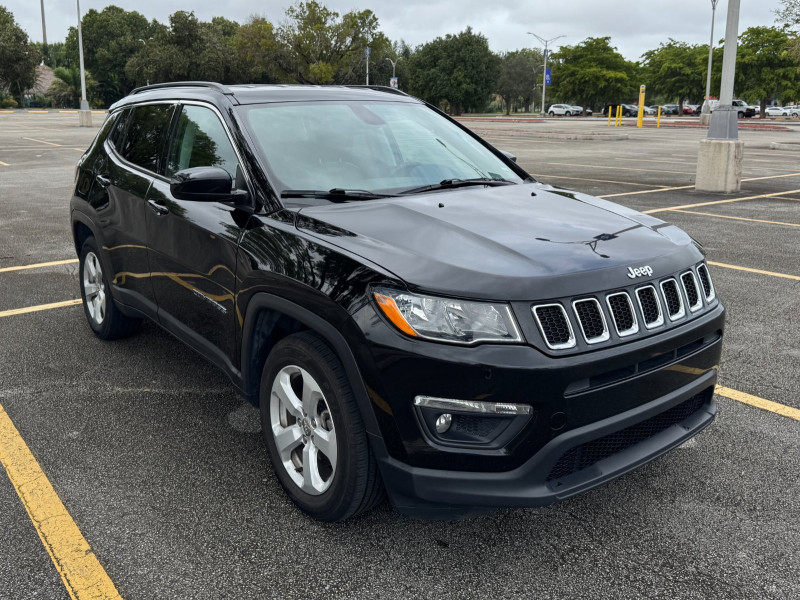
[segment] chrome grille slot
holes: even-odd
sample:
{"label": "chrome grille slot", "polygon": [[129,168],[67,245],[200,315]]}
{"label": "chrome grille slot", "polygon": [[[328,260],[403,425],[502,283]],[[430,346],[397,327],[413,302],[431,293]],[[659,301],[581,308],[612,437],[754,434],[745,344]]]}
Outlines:
{"label": "chrome grille slot", "polygon": [[685,311],[683,299],[678,287],[677,281],[673,278],[671,278],[661,282],[661,287],[669,317],[673,321],[680,319],[685,315]]}
{"label": "chrome grille slot", "polygon": [[715,291],[706,264],[700,264],[697,268],[697,272],[702,286],[706,301],[709,303],[715,298]]}
{"label": "chrome grille slot", "polygon": [[610,337],[609,331],[599,302],[593,298],[577,300],[573,302],[573,307],[584,337],[588,344],[592,344],[607,341]]}
{"label": "chrome grille slot", "polygon": [[574,333],[566,312],[564,308],[560,303],[548,304],[535,306],[532,310],[538,325],[548,347],[555,350],[568,349],[576,346],[576,341]]}
{"label": "chrome grille slot", "polygon": [[639,332],[639,328],[633,305],[629,296],[626,292],[620,292],[618,293],[610,294],[606,297],[606,301],[618,334],[621,338]]}
{"label": "chrome grille slot", "polygon": [[636,290],[636,297],[644,320],[645,328],[650,329],[663,325],[664,318],[655,288],[651,285],[647,285]]}
{"label": "chrome grille slot", "polygon": [[701,308],[703,304],[703,302],[698,289],[697,281],[693,272],[690,270],[680,275],[681,282],[689,304],[689,309],[691,312],[695,312]]}

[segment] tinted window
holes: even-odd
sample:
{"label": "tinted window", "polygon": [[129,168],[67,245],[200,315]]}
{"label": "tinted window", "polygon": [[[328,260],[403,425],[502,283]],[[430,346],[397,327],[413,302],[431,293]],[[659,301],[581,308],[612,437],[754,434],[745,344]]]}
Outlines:
{"label": "tinted window", "polygon": [[115,148],[120,149],[122,145],[125,129],[130,112],[129,108],[116,113],[118,116],[114,128],[109,138],[110,142],[114,145]]}
{"label": "tinted window", "polygon": [[220,167],[227,171],[233,180],[236,176],[238,161],[232,145],[218,116],[210,109],[198,106],[184,106],[180,115],[175,135],[170,148],[167,165],[167,176],[172,176],[177,172],[186,168],[216,166]]}
{"label": "tinted window", "polygon": [[123,157],[133,163],[153,172],[158,172],[158,159],[168,132],[173,106],[164,104],[135,106],[130,120],[122,151]]}

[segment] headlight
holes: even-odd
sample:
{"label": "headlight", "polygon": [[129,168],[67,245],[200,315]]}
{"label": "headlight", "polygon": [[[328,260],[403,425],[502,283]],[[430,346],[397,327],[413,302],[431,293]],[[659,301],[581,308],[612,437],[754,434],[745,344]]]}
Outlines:
{"label": "headlight", "polygon": [[521,342],[522,338],[509,306],[504,304],[497,304],[441,298],[416,294],[385,288],[373,289],[373,294],[382,312],[396,327],[409,336],[463,344],[469,344],[481,341],[504,342]]}

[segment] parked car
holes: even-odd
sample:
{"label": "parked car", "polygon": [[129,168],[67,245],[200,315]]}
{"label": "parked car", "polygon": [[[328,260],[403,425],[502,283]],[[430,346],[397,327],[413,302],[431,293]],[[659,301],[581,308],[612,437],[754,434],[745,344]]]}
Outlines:
{"label": "parked car", "polygon": [[661,106],[662,111],[662,115],[678,115],[679,108],[677,104],[666,104]]}
{"label": "parked car", "polygon": [[770,117],[786,117],[790,116],[790,112],[787,108],[776,106],[770,106],[766,107],[765,114]]}
{"label": "parked car", "polygon": [[714,421],[716,409],[713,397],[726,318],[699,244],[678,227],[611,202],[538,182],[506,154],[434,107],[391,88],[292,86],[237,86],[193,82],[147,85],[114,104],[94,141],[78,162],[70,213],[84,313],[92,333],[106,341],[134,334],[143,318],[153,320],[225,372],[239,392],[260,408],[262,435],[277,479],[297,507],[320,521],[341,521],[374,507],[386,494],[400,511],[417,516],[451,518],[491,507],[536,506],[553,503],[611,480],[682,444]]}
{"label": "parked car", "polygon": [[658,113],[658,107],[657,105],[655,106],[645,106],[644,109],[644,114],[650,116],[659,114]]}
{"label": "parked car", "polygon": [[[737,107],[737,113],[739,118],[750,118],[756,115],[757,109],[756,107],[749,105],[741,99],[736,99],[732,101],[732,106]],[[712,100],[710,103],[710,109],[712,113],[719,105],[719,100]]]}
{"label": "parked car", "polygon": [[583,109],[585,108],[581,106],[577,106],[573,105],[572,108],[574,112],[571,114],[577,115],[581,115],[585,114],[586,116],[590,116],[594,113],[593,112],[590,108]]}
{"label": "parked car", "polygon": [[784,107],[788,112],[790,117],[800,117],[800,105],[791,105]]}
{"label": "parked car", "polygon": [[565,104],[554,104],[549,107],[548,112],[549,116],[554,116],[558,115],[563,116],[571,116],[576,114],[576,110],[573,106]]}

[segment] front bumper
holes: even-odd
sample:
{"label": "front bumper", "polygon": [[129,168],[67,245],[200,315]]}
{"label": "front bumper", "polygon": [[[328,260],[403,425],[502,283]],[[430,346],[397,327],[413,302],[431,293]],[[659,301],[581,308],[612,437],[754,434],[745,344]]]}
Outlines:
{"label": "front bumper", "polygon": [[[520,467],[506,472],[471,472],[418,468],[387,457],[382,461],[381,470],[393,503],[399,511],[413,516],[431,518],[452,518],[482,512],[488,507],[533,507],[555,503],[614,479],[652,460],[685,442],[709,425],[716,416],[716,405],[712,398],[717,371],[710,371],[691,384],[663,397],[625,412],[565,433],[552,440]],[[586,465],[575,455],[587,448],[601,459]],[[612,451],[615,444],[622,448],[614,453],[597,447],[605,445]],[[659,430],[652,435],[646,435],[646,429]],[[565,468],[565,463],[573,462],[573,469]]]}

